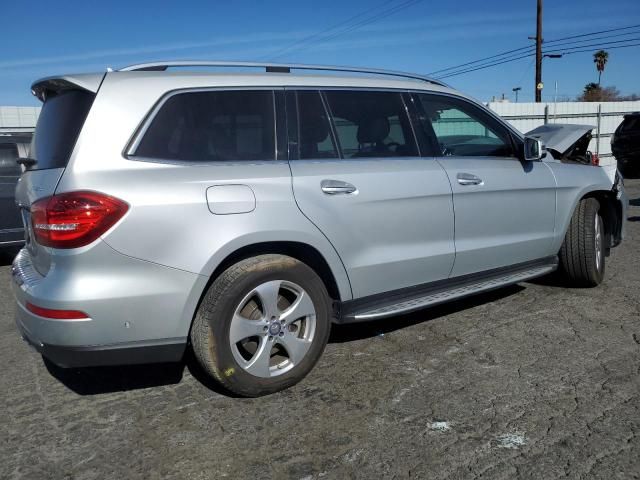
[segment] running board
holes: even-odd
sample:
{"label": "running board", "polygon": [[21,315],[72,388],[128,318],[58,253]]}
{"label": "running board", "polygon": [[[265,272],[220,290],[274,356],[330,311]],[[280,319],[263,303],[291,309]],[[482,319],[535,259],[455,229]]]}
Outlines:
{"label": "running board", "polygon": [[344,303],[338,323],[347,323],[369,321],[407,313],[456,299],[510,285],[545,275],[557,269],[558,261],[557,256],[540,261],[532,262],[511,268],[494,270],[485,273],[468,275],[460,278],[447,280],[390,293]]}

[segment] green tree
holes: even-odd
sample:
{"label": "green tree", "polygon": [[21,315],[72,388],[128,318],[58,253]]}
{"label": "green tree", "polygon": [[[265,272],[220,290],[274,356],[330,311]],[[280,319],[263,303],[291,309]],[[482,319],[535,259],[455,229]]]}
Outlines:
{"label": "green tree", "polygon": [[599,50],[593,54],[594,60],[598,73],[598,81],[597,85],[600,86],[601,80],[601,76],[603,72],[608,61],[609,53],[603,50]]}

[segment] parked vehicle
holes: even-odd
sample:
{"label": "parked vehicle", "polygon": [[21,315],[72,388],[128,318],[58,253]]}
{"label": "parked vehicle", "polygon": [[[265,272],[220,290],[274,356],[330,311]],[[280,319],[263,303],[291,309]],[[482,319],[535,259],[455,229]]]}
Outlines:
{"label": "parked vehicle", "polygon": [[9,246],[20,245],[24,243],[24,236],[23,223],[18,209],[15,202],[15,191],[17,182],[22,172],[17,162],[19,157],[26,156],[31,135],[0,135],[0,249]]}
{"label": "parked vehicle", "polygon": [[617,160],[619,170],[626,176],[635,176],[640,175],[640,112],[625,115],[623,120],[616,130],[611,141],[612,152]]}
{"label": "parked vehicle", "polygon": [[[204,370],[235,394],[258,397],[298,383],[313,367],[325,348],[332,323],[360,322],[388,317],[545,275],[559,268],[572,286],[591,287],[603,281],[606,255],[623,239],[626,197],[619,177],[613,185],[601,168],[556,160],[545,152],[541,140],[523,136],[485,107],[439,82],[413,74],[341,67],[233,63],[224,67],[266,67],[267,73],[203,73],[174,67],[223,66],[217,62],[134,65],[117,72],[53,77],[37,81],[31,88],[44,103],[37,127],[32,157],[15,191],[26,226],[26,245],[12,265],[18,325],[25,339],[51,361],[65,367],[180,360],[189,342]],[[291,70],[358,72],[353,76],[291,74]]]}

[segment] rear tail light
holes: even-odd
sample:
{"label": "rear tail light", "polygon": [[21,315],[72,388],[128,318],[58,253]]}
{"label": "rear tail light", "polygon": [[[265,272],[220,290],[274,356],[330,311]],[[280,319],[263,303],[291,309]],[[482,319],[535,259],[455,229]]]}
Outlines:
{"label": "rear tail light", "polygon": [[37,306],[29,302],[26,302],[26,308],[31,312],[41,317],[59,320],[73,320],[84,319],[89,318],[87,314],[83,312],[75,310],[66,310],[50,309]]}
{"label": "rear tail light", "polygon": [[591,156],[591,164],[594,166],[599,166],[599,155],[596,153],[592,153]]}
{"label": "rear tail light", "polygon": [[116,198],[98,192],[88,191],[77,191],[58,194],[40,200],[31,204],[31,221],[35,239],[40,245],[64,249],[81,247],[91,243],[103,234],[122,218],[129,208],[128,204]]}

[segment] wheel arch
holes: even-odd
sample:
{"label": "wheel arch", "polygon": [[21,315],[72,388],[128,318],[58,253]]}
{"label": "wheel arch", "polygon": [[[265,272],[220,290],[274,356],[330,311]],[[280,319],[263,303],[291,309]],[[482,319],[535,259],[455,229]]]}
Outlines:
{"label": "wheel arch", "polygon": [[610,252],[610,249],[618,244],[620,240],[622,225],[622,208],[614,192],[607,190],[594,190],[583,195],[576,204],[574,211],[579,202],[585,199],[592,198],[596,199],[600,206],[599,212],[602,217],[605,230],[605,245],[607,256]]}
{"label": "wheel arch", "polygon": [[209,278],[209,284],[213,281],[230,266],[240,261],[257,255],[270,254],[279,254],[288,256],[296,259],[304,263],[314,270],[321,278],[331,298],[338,301],[344,300],[345,292],[342,292],[334,274],[329,264],[322,254],[314,247],[306,243],[293,241],[268,241],[246,245],[235,250],[226,256],[217,266]]}

